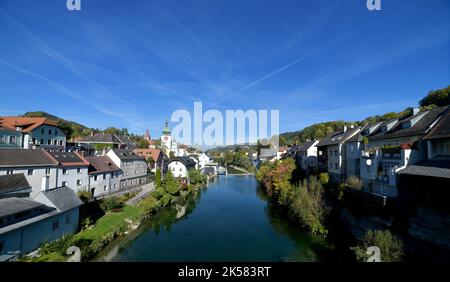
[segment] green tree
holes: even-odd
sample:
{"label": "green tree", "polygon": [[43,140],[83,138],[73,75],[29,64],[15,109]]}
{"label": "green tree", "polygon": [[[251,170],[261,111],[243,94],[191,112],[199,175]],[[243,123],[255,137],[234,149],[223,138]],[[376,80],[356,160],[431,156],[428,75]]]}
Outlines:
{"label": "green tree", "polygon": [[161,187],[161,171],[160,169],[156,169],[155,174],[155,186],[156,188]]}
{"label": "green tree", "polygon": [[190,184],[196,185],[197,184],[206,184],[207,182],[207,176],[203,174],[198,170],[194,169],[190,169],[188,173],[189,174],[189,178]]}
{"label": "green tree", "polygon": [[362,262],[366,262],[370,255],[367,255],[367,249],[372,246],[376,246],[380,248],[381,262],[398,262],[402,261],[404,254],[402,241],[394,236],[393,237],[392,233],[388,230],[383,231],[377,230],[378,231],[368,230],[358,246],[350,248],[354,251],[357,260]]}
{"label": "green tree", "polygon": [[301,185],[293,186],[292,197],[292,202],[290,206],[290,212],[293,216],[301,225],[309,230],[312,234],[326,237],[328,231],[325,226],[324,223],[326,212],[325,202],[323,196],[323,187],[317,179],[312,177],[308,183],[305,179]]}
{"label": "green tree", "polygon": [[170,170],[169,170],[166,175],[162,181],[160,186],[156,188],[156,192],[155,194],[157,198],[163,206],[166,206],[171,203],[175,202],[178,198],[180,190],[180,182],[175,178]]}
{"label": "green tree", "polygon": [[427,95],[427,96],[420,100],[419,104],[423,107],[431,105],[442,106],[450,105],[450,86],[448,86],[448,87],[434,91],[430,91]]}

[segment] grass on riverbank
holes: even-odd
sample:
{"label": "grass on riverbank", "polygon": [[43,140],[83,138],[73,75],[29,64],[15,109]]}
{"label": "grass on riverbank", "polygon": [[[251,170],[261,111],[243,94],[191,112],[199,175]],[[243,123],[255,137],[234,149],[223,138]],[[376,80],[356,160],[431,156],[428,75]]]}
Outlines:
{"label": "grass on riverbank", "polygon": [[[119,236],[133,231],[147,218],[153,215],[161,209],[166,208],[166,204],[156,198],[156,191],[139,202],[139,204],[133,206],[129,205],[123,205],[121,209],[108,211],[93,224],[87,226],[78,233],[55,241],[43,244],[39,251],[39,256],[35,257],[22,256],[17,260],[25,262],[62,262],[67,261],[68,257],[66,253],[67,248],[71,246],[76,246],[80,248],[82,257],[82,261],[89,261],[107,245]],[[200,184],[196,185],[189,185],[186,190],[180,192],[180,196],[176,197],[170,206],[173,206],[184,201],[189,194],[197,192],[203,185]],[[124,199],[119,199],[122,203]]]}

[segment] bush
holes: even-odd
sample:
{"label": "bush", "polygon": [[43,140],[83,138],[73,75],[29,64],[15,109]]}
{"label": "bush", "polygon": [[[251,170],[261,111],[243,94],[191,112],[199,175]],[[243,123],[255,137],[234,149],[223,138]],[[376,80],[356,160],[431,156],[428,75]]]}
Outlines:
{"label": "bush", "polygon": [[85,203],[89,201],[90,200],[92,196],[90,192],[86,190],[79,190],[78,192],[77,190],[77,195],[80,199],[81,201]]}
{"label": "bush", "polygon": [[292,196],[292,202],[289,208],[291,215],[304,227],[309,230],[312,234],[326,237],[328,231],[323,224],[326,216],[326,209],[323,197],[323,188],[320,182],[316,178],[311,178],[309,182],[304,181],[299,185],[293,187]]}
{"label": "bush", "polygon": [[109,197],[104,199],[100,202],[100,206],[101,208],[104,212],[115,211],[120,211],[123,207],[123,203],[120,201],[119,201],[117,197]]}
{"label": "bush", "polygon": [[359,190],[363,187],[363,183],[359,178],[358,176],[352,175],[348,177],[347,178],[346,183],[348,187],[353,188]]}
{"label": "bush", "polygon": [[381,231],[377,230],[377,231],[368,230],[358,246],[350,248],[354,251],[357,260],[362,262],[366,262],[370,255],[366,254],[367,250],[370,246],[376,246],[380,248],[381,262],[401,262],[404,254],[403,249],[403,244],[401,240],[392,235],[392,234],[389,230]]}
{"label": "bush", "polygon": [[160,187],[161,185],[161,173],[160,169],[156,169],[155,174],[155,187]]}
{"label": "bush", "polygon": [[328,173],[320,173],[319,176],[319,181],[321,185],[327,185],[329,182],[329,177]]}
{"label": "bush", "polygon": [[198,170],[194,169],[190,169],[188,173],[189,173],[189,180],[190,184],[196,185],[198,184],[205,185],[207,182],[207,176],[203,174]]}

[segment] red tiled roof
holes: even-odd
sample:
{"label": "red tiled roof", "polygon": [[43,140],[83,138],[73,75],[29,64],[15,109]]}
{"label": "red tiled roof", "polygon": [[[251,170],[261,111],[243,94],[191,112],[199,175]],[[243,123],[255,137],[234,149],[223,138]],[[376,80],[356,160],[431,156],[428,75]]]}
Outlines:
{"label": "red tiled roof", "polygon": [[133,152],[141,156],[145,157],[146,160],[149,156],[150,157],[156,162],[157,161],[160,154],[161,154],[161,150],[159,149],[134,149]]}
{"label": "red tiled roof", "polygon": [[57,125],[57,121],[53,120],[43,117],[0,117],[0,124],[1,126],[15,130],[17,126],[22,127],[22,132],[28,133],[34,129],[42,125],[58,126]]}

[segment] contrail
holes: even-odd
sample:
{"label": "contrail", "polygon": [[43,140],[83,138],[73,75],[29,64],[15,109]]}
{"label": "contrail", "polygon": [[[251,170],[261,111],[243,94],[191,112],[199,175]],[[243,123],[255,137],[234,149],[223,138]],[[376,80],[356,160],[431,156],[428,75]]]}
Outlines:
{"label": "contrail", "polygon": [[291,67],[296,64],[317,53],[325,49],[339,41],[345,38],[348,34],[345,34],[340,37],[328,43],[317,49],[313,50],[306,54],[281,67],[259,79],[252,82],[244,87],[243,87],[227,96],[225,96],[217,101],[209,107],[209,108],[213,107],[230,98],[241,93],[246,90],[262,82]]}

